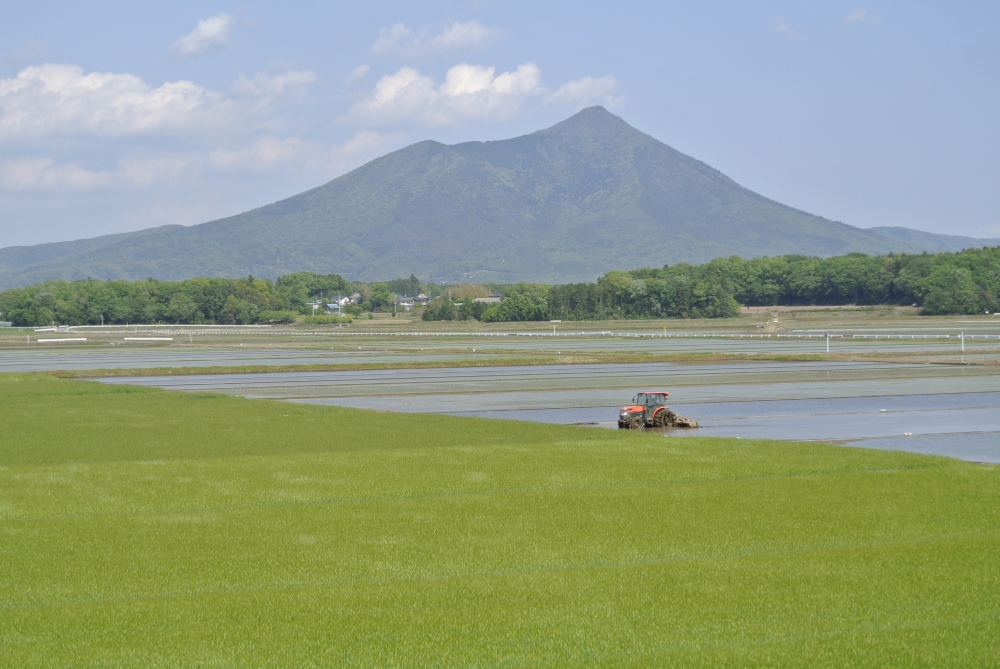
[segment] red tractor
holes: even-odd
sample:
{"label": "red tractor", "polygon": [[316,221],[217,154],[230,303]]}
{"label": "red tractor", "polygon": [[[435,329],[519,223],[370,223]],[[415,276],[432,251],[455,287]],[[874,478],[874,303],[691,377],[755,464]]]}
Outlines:
{"label": "red tractor", "polygon": [[644,427],[677,427],[694,428],[698,427],[697,421],[688,417],[679,416],[665,404],[669,393],[664,391],[638,392],[633,401],[633,405],[621,407],[618,423],[619,429],[638,429]]}

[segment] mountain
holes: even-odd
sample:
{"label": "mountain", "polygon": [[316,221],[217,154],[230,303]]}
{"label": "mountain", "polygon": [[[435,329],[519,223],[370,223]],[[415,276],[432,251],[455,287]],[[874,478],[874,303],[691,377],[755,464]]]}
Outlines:
{"label": "mountain", "polygon": [[971,248],[990,246],[1000,246],[1000,239],[994,238],[972,238],[961,236],[945,235],[932,233],[901,227],[880,226],[867,229],[871,232],[919,246],[924,250],[931,252],[955,252]]}
{"label": "mountain", "polygon": [[[515,281],[567,282],[589,280],[608,270],[693,262],[734,254],[746,257],[792,253],[827,256],[845,253],[938,250],[946,237],[891,227],[874,232],[831,221],[775,202],[742,187],[716,170],[639,131],[601,107],[591,107],[550,128],[508,140],[450,145],[427,140],[388,154],[315,189],[236,216],[189,227],[169,226],[87,240],[0,250],[0,287],[23,285],[50,278],[142,278],[179,279],[197,276],[275,276],[297,271],[338,273],[355,280],[377,280],[410,275],[437,281]],[[980,246],[982,241],[967,239],[967,246]]]}

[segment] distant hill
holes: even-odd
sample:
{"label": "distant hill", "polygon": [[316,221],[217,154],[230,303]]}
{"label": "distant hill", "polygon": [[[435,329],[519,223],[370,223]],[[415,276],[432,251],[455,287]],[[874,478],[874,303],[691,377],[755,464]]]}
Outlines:
{"label": "distant hill", "polygon": [[899,228],[861,229],[796,210],[749,191],[716,170],[635,129],[601,107],[590,107],[551,128],[508,140],[445,145],[428,140],[393,152],[315,189],[236,216],[190,227],[171,226],[86,240],[0,250],[0,289],[52,278],[140,278],[181,279],[196,276],[276,276],[297,271],[339,273],[353,280],[386,279],[414,274],[426,281],[587,281],[610,269],[705,261],[732,253],[747,257],[793,253],[828,257],[850,252],[931,251],[981,245],[986,241],[933,235]]}
{"label": "distant hill", "polygon": [[961,236],[944,235],[915,230],[903,227],[893,227],[881,226],[867,229],[871,232],[919,246],[923,250],[930,252],[955,252],[967,249],[988,246],[1000,246],[1000,238],[972,238]]}

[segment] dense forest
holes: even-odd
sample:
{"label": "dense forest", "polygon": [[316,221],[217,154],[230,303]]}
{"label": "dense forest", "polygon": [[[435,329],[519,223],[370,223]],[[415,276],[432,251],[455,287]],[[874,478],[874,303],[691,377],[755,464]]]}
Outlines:
{"label": "dense forest", "polygon": [[[740,306],[876,304],[919,305],[925,314],[970,314],[1000,311],[1000,246],[953,253],[873,256],[854,254],[823,259],[792,255],[745,260],[736,256],[717,259],[702,265],[678,264],[667,267],[608,272],[595,282],[551,286],[536,284],[442,286],[422,283],[415,277],[371,284],[348,281],[339,275],[289,274],[274,281],[250,277],[235,279],[193,279],[185,281],[52,281],[0,293],[0,318],[17,326],[148,323],[234,324],[287,323],[310,317],[314,301],[355,294],[357,301],[345,313],[395,312],[398,296],[424,293],[433,298],[422,312],[424,320],[454,320],[475,319],[486,322],[628,318],[718,318],[736,315]],[[487,295],[491,289],[503,297],[499,303],[476,302],[473,298]]]}
{"label": "dense forest", "polygon": [[698,267],[681,263],[661,269],[642,269],[629,272],[610,272],[591,284],[574,284],[552,287],[547,298],[551,318],[578,319],[632,317],[723,317],[735,313],[737,306],[878,304],[917,305],[927,315],[992,313],[1000,311],[1000,246],[952,253],[873,256],[858,253],[822,259],[795,255],[743,259],[737,256],[717,259]]}

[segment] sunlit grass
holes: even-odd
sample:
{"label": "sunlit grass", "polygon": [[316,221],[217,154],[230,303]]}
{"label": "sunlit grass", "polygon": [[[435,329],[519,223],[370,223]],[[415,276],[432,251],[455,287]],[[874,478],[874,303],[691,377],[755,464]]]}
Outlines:
{"label": "sunlit grass", "polygon": [[116,666],[673,665],[985,666],[1000,663],[1000,470],[941,458],[808,444],[664,437],[549,425],[362,411],[68,381],[39,375],[0,377],[0,665]]}

